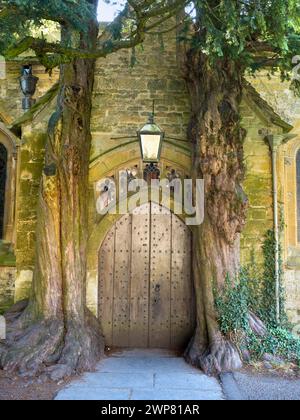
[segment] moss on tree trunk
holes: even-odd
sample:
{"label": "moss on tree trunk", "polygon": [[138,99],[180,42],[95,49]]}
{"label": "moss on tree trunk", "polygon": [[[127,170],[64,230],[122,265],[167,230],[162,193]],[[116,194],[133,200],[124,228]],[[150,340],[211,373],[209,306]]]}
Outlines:
{"label": "moss on tree trunk", "polygon": [[214,287],[221,289],[227,274],[235,279],[239,269],[239,237],[246,220],[247,200],[241,185],[244,176],[243,147],[245,132],[240,126],[239,110],[242,94],[241,72],[236,65],[226,60],[221,60],[212,65],[204,54],[198,51],[188,51],[185,67],[185,73],[192,103],[192,117],[189,129],[189,133],[193,146],[193,177],[205,180],[205,219],[202,225],[194,228],[194,273],[197,304],[197,326],[195,334],[186,351],[186,359],[209,374],[217,374],[224,371],[231,371],[241,366],[241,360],[237,349],[220,334],[214,302]]}
{"label": "moss on tree trunk", "polygon": [[[8,335],[5,347],[0,350],[1,367],[33,375],[46,371],[56,378],[67,376],[73,373],[92,369],[103,353],[104,343],[99,323],[86,307],[86,273],[88,226],[88,181],[91,140],[90,124],[94,78],[95,61],[91,59],[76,59],[61,67],[60,86],[56,111],[50,121],[44,171],[42,176],[39,201],[36,252],[36,263],[33,282],[32,295],[27,308],[11,317],[8,327]],[[89,47],[96,44],[98,31],[97,23],[91,22],[88,40]],[[87,47],[83,38],[81,48]]]}

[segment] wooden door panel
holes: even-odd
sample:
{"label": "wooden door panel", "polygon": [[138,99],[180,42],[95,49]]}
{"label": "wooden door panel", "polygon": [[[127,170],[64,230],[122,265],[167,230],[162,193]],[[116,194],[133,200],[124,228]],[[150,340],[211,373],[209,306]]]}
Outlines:
{"label": "wooden door panel", "polygon": [[134,211],[132,218],[132,246],[131,269],[131,291],[130,314],[130,347],[140,347],[144,348],[148,347],[149,313],[149,286],[150,264],[150,204],[147,204]]}
{"label": "wooden door panel", "polygon": [[131,217],[129,214],[120,219],[116,224],[115,247],[114,285],[113,325],[113,344],[117,347],[129,347],[130,309],[130,289],[131,267],[132,228]]}
{"label": "wooden door panel", "polygon": [[193,300],[193,292],[191,258],[191,235],[189,230],[185,224],[180,219],[173,215],[172,218],[172,261],[171,265],[172,269],[171,280],[171,348],[182,348],[187,345],[188,341],[192,337],[195,322],[195,318]]}
{"label": "wooden door panel", "polygon": [[114,271],[115,239],[115,225],[107,236],[101,248],[99,255],[99,317],[103,333],[105,337],[107,346],[113,346],[113,310],[114,294],[113,290],[114,282]]}
{"label": "wooden door panel", "polygon": [[171,213],[167,210],[160,207],[156,204],[152,203],[151,226],[151,252],[150,275],[150,307],[149,346],[151,347],[170,348],[170,316],[171,308],[170,303],[171,259]]}

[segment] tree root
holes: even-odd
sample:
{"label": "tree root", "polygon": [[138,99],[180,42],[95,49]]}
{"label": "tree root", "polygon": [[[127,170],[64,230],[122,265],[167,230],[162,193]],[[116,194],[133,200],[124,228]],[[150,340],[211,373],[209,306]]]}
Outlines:
{"label": "tree root", "polygon": [[75,369],[76,373],[80,373],[93,370],[96,364],[104,355],[104,338],[101,333],[99,322],[91,312],[87,310],[84,325],[80,325],[79,323],[72,323],[68,326],[66,334],[64,338],[64,346],[59,363],[70,366]]}
{"label": "tree root", "polygon": [[250,310],[249,315],[249,324],[251,329],[253,333],[262,338],[266,336],[268,332],[267,329],[266,325],[252,312]]}
{"label": "tree root", "polygon": [[44,320],[31,324],[25,328],[17,331],[16,326],[20,327],[23,323],[19,321],[25,313],[13,316],[8,316],[8,323],[13,322],[8,327],[8,331],[7,340],[0,342],[0,367],[4,370],[17,373],[23,376],[33,377],[45,374],[51,379],[57,381],[63,379],[72,375],[92,370],[103,355],[104,351],[104,343],[99,324],[96,318],[87,310],[84,323],[76,322],[72,321],[66,326],[62,320]]}
{"label": "tree root", "polygon": [[28,327],[16,339],[14,334],[12,338],[8,335],[6,344],[4,349],[0,350],[0,364],[3,369],[10,372],[16,372],[25,376],[35,376],[41,373],[47,364],[53,362],[53,356],[61,351],[63,344],[64,327],[62,323],[55,320],[49,320],[36,323]]}
{"label": "tree root", "polygon": [[235,345],[224,339],[220,339],[208,347],[197,345],[193,340],[185,354],[186,361],[196,367],[201,369],[207,376],[217,376],[223,373],[231,372],[240,369],[242,366],[241,358],[238,350]]}

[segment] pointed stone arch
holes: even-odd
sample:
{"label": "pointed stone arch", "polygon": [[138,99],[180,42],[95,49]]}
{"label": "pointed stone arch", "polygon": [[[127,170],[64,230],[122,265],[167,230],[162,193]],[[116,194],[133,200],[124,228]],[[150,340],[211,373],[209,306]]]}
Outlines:
{"label": "pointed stone arch", "polygon": [[14,243],[15,237],[15,206],[16,200],[17,156],[17,152],[19,141],[15,135],[6,127],[4,123],[0,122],[0,142],[6,150],[7,155],[5,188],[4,199],[4,207],[3,228],[2,237],[1,239],[7,242]]}

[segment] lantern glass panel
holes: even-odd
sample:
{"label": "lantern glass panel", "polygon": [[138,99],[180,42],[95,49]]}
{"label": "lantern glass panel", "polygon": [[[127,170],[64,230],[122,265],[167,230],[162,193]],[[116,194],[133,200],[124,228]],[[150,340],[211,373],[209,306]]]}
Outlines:
{"label": "lantern glass panel", "polygon": [[159,160],[160,151],[161,143],[161,134],[142,134],[141,132],[141,145],[143,157],[144,162],[145,161],[151,161],[155,162]]}

